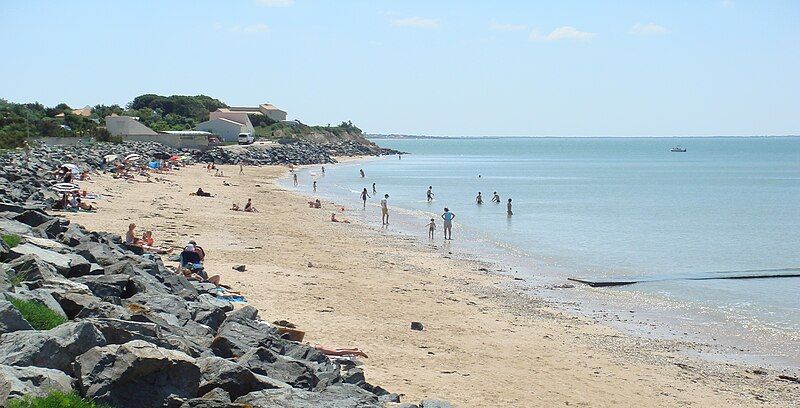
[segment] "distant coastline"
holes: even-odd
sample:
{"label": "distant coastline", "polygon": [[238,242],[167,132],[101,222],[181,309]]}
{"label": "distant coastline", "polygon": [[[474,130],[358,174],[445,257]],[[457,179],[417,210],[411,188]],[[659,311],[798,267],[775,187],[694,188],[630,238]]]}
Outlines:
{"label": "distant coastline", "polygon": [[640,138],[655,139],[690,139],[739,138],[777,138],[800,137],[800,134],[782,135],[752,135],[742,136],[728,135],[706,136],[605,136],[473,136],[442,136],[420,135],[392,134],[370,134],[364,133],[365,138],[371,140],[384,140],[388,139],[397,140],[419,140],[423,139],[442,140],[467,139],[484,139],[488,140],[493,139],[562,139],[566,138],[577,139],[636,139]]}

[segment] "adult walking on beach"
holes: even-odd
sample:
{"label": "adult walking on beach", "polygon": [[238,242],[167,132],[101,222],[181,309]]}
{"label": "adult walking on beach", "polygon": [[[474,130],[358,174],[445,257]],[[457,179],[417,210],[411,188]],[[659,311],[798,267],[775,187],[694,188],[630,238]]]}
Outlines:
{"label": "adult walking on beach", "polygon": [[293,176],[293,182],[294,186],[298,186],[298,177],[297,173],[294,173]]}
{"label": "adult walking on beach", "polygon": [[477,196],[476,197],[476,204],[481,205],[483,200],[482,197],[481,192],[478,192]]}
{"label": "adult walking on beach", "polygon": [[497,192],[494,192],[491,201],[495,203],[499,203],[500,201],[500,197]]}
{"label": "adult walking on beach", "polygon": [[376,184],[377,183],[372,183],[372,188],[373,194],[376,194],[377,193]]}
{"label": "adult walking on beach", "polygon": [[444,240],[452,240],[452,222],[455,217],[454,213],[450,212],[449,208],[445,207],[444,212],[441,217],[444,221],[443,226],[444,224]]}
{"label": "adult walking on beach", "polygon": [[361,193],[361,199],[363,203],[363,207],[361,208],[365,209],[366,205],[367,198],[371,197],[370,196],[368,193],[367,188],[364,188],[362,192]]}
{"label": "adult walking on beach", "polygon": [[432,186],[429,186],[429,187],[426,194],[426,198],[428,203],[432,202],[433,200],[434,193],[432,191]]}
{"label": "adult walking on beach", "polygon": [[512,216],[513,215],[512,206],[512,200],[510,197],[507,202],[507,214],[508,216]]}
{"label": "adult walking on beach", "polygon": [[362,168],[361,170],[360,168],[359,173],[360,171],[360,175],[363,179],[365,177],[365,173]]}
{"label": "adult walking on beach", "polygon": [[243,170],[243,166],[240,162],[239,166],[240,168],[239,174],[242,175],[244,174]]}
{"label": "adult walking on beach", "polygon": [[383,199],[380,201],[382,216],[382,224],[384,225],[388,225],[389,223],[389,216],[388,201],[389,195],[385,194]]}

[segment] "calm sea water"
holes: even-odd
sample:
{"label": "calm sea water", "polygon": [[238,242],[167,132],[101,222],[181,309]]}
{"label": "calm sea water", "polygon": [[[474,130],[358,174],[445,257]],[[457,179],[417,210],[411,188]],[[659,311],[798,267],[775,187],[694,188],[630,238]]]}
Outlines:
{"label": "calm sea water", "polygon": [[[388,192],[400,229],[424,237],[424,220],[438,214],[447,205],[456,215],[453,245],[475,252],[488,251],[512,253],[524,274],[558,283],[568,277],[619,277],[682,278],[710,272],[800,268],[800,138],[503,138],[493,139],[411,140],[378,140],[379,145],[412,153],[403,157],[329,166],[324,178],[316,168],[303,173],[301,189],[309,190],[312,176],[318,183],[318,193],[354,208],[360,207],[358,192],[376,183],[380,196]],[[672,304],[673,317],[721,328],[727,335],[766,344],[762,354],[798,353],[800,334],[800,278],[691,281],[676,279],[603,289],[608,292],[629,293],[636,299],[653,299]],[[351,214],[380,225],[377,198],[370,199],[368,210]],[[514,217],[506,217],[506,199],[513,198]],[[436,201],[427,203],[425,194],[428,186],[432,186]],[[685,153],[673,153],[668,150],[679,143],[689,150]],[[501,205],[488,202],[495,191],[502,197]],[[475,197],[479,191],[484,195],[484,205],[475,205]],[[366,171],[366,178],[359,177],[358,168]]]}

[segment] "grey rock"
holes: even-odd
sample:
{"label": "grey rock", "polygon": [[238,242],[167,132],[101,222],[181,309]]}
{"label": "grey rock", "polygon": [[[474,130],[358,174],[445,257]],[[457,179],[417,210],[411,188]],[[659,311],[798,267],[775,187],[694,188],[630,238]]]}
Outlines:
{"label": "grey rock", "polygon": [[25,396],[44,396],[54,391],[58,391],[67,393],[72,391],[72,379],[62,371],[52,369],[37,367],[17,367],[5,365],[0,365],[0,405],[4,406],[8,399],[19,398]]}
{"label": "grey rock", "polygon": [[[334,381],[329,381],[321,382],[316,373],[317,369],[316,364],[295,359],[280,355],[271,350],[261,347],[251,349],[237,360],[239,364],[258,374],[267,376],[284,382],[289,384],[293,387],[309,390],[319,390],[329,385]],[[329,367],[319,367],[320,372],[327,368],[331,371],[335,371],[337,381],[339,369],[331,363]]]}
{"label": "grey rock", "polygon": [[135,288],[129,275],[120,274],[114,275],[88,275],[75,278],[72,280],[86,285],[91,292],[96,296],[100,298],[110,296],[122,298],[128,298],[134,295]]}
{"label": "grey rock", "polygon": [[32,210],[26,210],[13,218],[17,221],[32,227],[36,227],[52,219],[53,218],[40,211]]}
{"label": "grey rock", "polygon": [[9,263],[8,266],[12,269],[13,273],[12,280],[15,279],[24,282],[38,281],[48,278],[55,277],[57,274],[56,268],[50,264],[45,262],[35,255],[31,254],[18,257]]}
{"label": "grey rock", "polygon": [[[90,241],[82,242],[73,249],[80,255],[92,263],[96,263],[104,267],[112,265],[118,262],[122,255],[122,254],[118,252],[106,245]],[[118,272],[110,272],[110,274],[116,273]]]}
{"label": "grey rock", "polygon": [[18,331],[21,330],[33,330],[29,323],[25,320],[17,309],[9,302],[5,300],[0,300],[0,334]]}
{"label": "grey rock", "polygon": [[63,310],[60,305],[46,289],[28,289],[21,287],[17,287],[14,292],[5,292],[5,297],[9,300],[14,299],[26,301],[35,301],[47,307],[66,319],[67,317],[66,313]]}
{"label": "grey rock", "polygon": [[135,340],[121,345],[111,345],[93,348],[77,358],[75,365],[75,374],[79,379],[78,386],[80,393],[99,402],[113,405],[118,408],[150,408],[161,407],[168,397],[191,398],[197,395],[200,378],[200,370],[193,358],[182,352],[161,348],[141,340]]}
{"label": "grey rock", "polygon": [[422,408],[453,408],[452,404],[446,401],[435,399],[425,399],[420,402],[419,407]]}
{"label": "grey rock", "polygon": [[44,236],[51,239],[55,239],[66,230],[68,225],[69,225],[69,221],[62,218],[53,218],[33,228],[33,230],[37,235]]}
{"label": "grey rock", "polygon": [[287,384],[264,376],[257,375],[238,364],[222,358],[216,357],[203,357],[197,359],[197,365],[200,367],[202,378],[199,388],[199,393],[204,394],[216,388],[220,388],[229,393],[231,399],[235,399],[250,392],[266,389],[283,388],[291,387]]}
{"label": "grey rock", "polygon": [[258,391],[250,393],[235,400],[235,402],[249,404],[260,407],[282,407],[305,408],[377,408],[383,406],[375,395],[349,384],[342,384],[329,387],[320,392],[312,392],[294,388]]}
{"label": "grey rock", "polygon": [[47,331],[18,331],[0,335],[0,364],[19,366],[33,366],[57,369],[71,375],[72,369],[71,363],[76,357],[97,346],[105,345],[105,340],[101,332],[88,322],[69,322]]}
{"label": "grey rock", "polygon": [[[215,388],[202,395],[202,399],[207,399],[228,402],[232,401],[230,394],[222,388]],[[202,376],[202,369],[201,374]]]}
{"label": "grey rock", "polygon": [[0,218],[0,231],[4,234],[12,234],[22,236],[32,234],[32,227],[15,220],[11,220],[3,218]]}
{"label": "grey rock", "polygon": [[56,300],[64,311],[69,319],[94,317],[115,318],[130,318],[130,313],[125,309],[121,307],[101,300],[95,296],[71,291],[65,292],[53,292],[52,295]]}
{"label": "grey rock", "polygon": [[233,305],[228,301],[217,299],[213,296],[208,294],[199,294],[197,302],[190,302],[188,305],[191,315],[192,320],[205,325],[216,331],[226,318],[226,313],[233,311]]}

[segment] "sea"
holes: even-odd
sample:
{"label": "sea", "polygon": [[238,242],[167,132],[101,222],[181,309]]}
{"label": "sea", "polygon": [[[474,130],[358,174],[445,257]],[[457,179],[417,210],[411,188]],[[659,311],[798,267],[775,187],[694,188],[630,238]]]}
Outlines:
{"label": "sea", "polygon": [[[706,346],[691,352],[710,359],[739,362],[782,369],[800,369],[800,277],[762,277],[800,274],[800,137],[606,138],[475,138],[431,139],[374,139],[380,146],[409,153],[326,166],[324,175],[319,165],[298,170],[300,192],[339,202],[344,210],[338,217],[356,219],[393,233],[413,235],[444,252],[463,254],[495,263],[500,271],[522,278],[531,294],[549,299],[562,308],[644,336],[677,339]],[[456,215],[452,242],[442,240],[440,215],[446,206]],[[381,226],[379,200],[389,193],[390,226]],[[637,282],[628,285],[592,287],[569,278],[597,282]],[[436,238],[428,242],[426,225],[432,217],[437,221]],[[364,209],[359,196],[366,187],[371,197]],[[506,200],[512,199],[513,215],[507,215]],[[434,194],[432,202],[425,198],[429,186]],[[501,203],[489,202],[495,192],[499,195]],[[760,279],[715,279],[735,276]],[[679,144],[686,152],[669,151]],[[479,191],[484,204],[475,203]]]}

